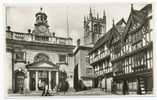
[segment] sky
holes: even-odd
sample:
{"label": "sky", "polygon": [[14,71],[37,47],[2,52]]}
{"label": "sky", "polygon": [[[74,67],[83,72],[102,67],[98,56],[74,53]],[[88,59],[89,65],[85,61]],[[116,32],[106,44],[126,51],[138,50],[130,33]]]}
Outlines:
{"label": "sky", "polygon": [[[108,31],[112,26],[112,21],[114,18],[115,23],[119,21],[122,18],[124,18],[126,22],[127,21],[130,11],[131,7],[131,4],[129,3],[104,3],[97,3],[89,4],[85,3],[87,4],[55,4],[47,5],[41,6],[43,5],[27,6],[10,6],[6,7],[6,24],[7,26],[11,26],[11,30],[13,31],[22,32],[26,33],[28,29],[34,30],[35,14],[40,11],[40,7],[42,7],[44,12],[46,13],[48,17],[48,21],[50,32],[55,32],[56,34],[56,36],[65,37],[67,36],[67,15],[68,17],[69,29],[69,33],[72,38],[73,38],[73,43],[76,44],[76,40],[79,38],[83,38],[83,22],[84,16],[88,16],[89,14],[89,9],[91,6],[93,14],[96,16],[97,13],[99,13],[99,17],[103,17],[103,13],[104,9],[106,13],[107,29]],[[138,4],[134,4],[134,9],[140,9],[147,4],[139,3]]]}

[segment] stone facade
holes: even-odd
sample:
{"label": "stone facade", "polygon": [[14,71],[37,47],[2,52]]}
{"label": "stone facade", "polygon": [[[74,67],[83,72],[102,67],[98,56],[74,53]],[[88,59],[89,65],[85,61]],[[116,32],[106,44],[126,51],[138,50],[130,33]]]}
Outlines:
{"label": "stone facade", "polygon": [[[77,78],[78,78],[77,82],[78,81],[76,84],[74,82],[74,85],[77,85],[77,83],[79,83],[80,80],[82,80],[85,86],[91,88],[89,87],[93,87],[94,72],[93,69],[89,64],[89,59],[88,55],[89,51],[91,48],[91,47],[82,46],[78,46],[77,48],[76,46],[76,51],[74,53],[75,57],[74,55],[75,70],[77,66],[77,69],[78,67],[77,71],[74,71],[74,75],[77,75],[78,74]],[[75,79],[73,80],[75,81]]]}
{"label": "stone facade", "polygon": [[91,45],[95,44],[98,39],[105,33],[106,33],[106,19],[105,10],[103,13],[103,17],[101,18],[97,12],[97,16],[94,16],[94,15],[91,8],[90,7],[89,16],[85,17],[84,18],[84,39],[83,37],[84,41],[84,45]]}
{"label": "stone facade", "polygon": [[28,33],[16,32],[11,30],[10,26],[7,27],[6,36],[6,66],[7,64],[6,71],[7,71],[6,76],[8,77],[6,80],[6,92],[14,92],[14,93],[30,91],[37,91],[41,90],[39,85],[42,85],[42,82],[47,82],[48,85],[50,90],[52,90],[56,88],[59,82],[59,72],[64,70],[67,74],[67,80],[69,84],[70,88],[73,88],[73,73],[74,63],[73,50],[75,46],[72,45],[72,40],[69,36],[68,38],[57,37],[54,32],[52,33],[48,30],[47,16],[44,12],[40,11],[40,12],[36,14],[36,18],[35,27],[33,31],[29,30]]}
{"label": "stone facade", "polygon": [[[75,49],[74,53],[75,65],[74,73],[76,73],[76,80],[74,78],[74,82],[75,81],[79,81],[75,83],[73,84],[77,87],[75,88],[81,88],[76,85],[81,82],[78,82],[82,80],[86,87],[94,87],[94,74],[93,69],[89,63],[89,57],[88,55],[90,51],[93,47],[93,46],[96,42],[106,31],[106,19],[105,10],[102,18],[99,18],[99,14],[97,14],[97,17],[93,16],[91,8],[90,7],[89,16],[85,17],[84,18],[84,38],[78,39],[77,44],[78,44],[76,48]],[[83,43],[81,45],[80,41],[82,41],[83,39]],[[77,72],[76,70],[77,68]]]}

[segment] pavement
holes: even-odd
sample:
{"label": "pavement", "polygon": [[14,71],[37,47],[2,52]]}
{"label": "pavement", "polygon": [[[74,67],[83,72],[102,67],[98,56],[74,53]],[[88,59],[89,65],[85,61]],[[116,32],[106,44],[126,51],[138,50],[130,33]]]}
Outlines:
{"label": "pavement", "polygon": [[[106,95],[111,95],[111,93],[110,92],[106,92],[99,89],[100,88],[96,88],[94,89],[86,90],[77,92],[73,91],[69,92],[71,91],[67,92],[64,92],[66,93],[62,92],[52,93],[53,95],[51,96],[96,96],[103,95],[101,96]],[[42,92],[43,91],[36,91],[38,92],[33,91],[35,92],[31,92],[28,94],[19,94],[21,93],[17,94],[18,93],[14,94],[11,94],[7,95],[10,97],[23,96],[41,96]]]}
{"label": "pavement", "polygon": [[[122,92],[117,92],[117,94],[113,94],[110,92],[106,92],[102,90],[99,88],[93,88],[95,89],[86,90],[77,92],[73,91],[69,92],[71,91],[67,92],[64,92],[66,93],[62,92],[52,93],[52,96],[112,96],[110,95],[114,96],[118,95],[122,95]],[[34,92],[30,92],[29,94],[10,94],[7,96],[11,97],[15,97],[20,96],[18,97],[25,96],[41,96],[42,92],[43,91],[32,91]],[[128,95],[137,95],[133,93],[134,94],[132,94],[132,93]]]}

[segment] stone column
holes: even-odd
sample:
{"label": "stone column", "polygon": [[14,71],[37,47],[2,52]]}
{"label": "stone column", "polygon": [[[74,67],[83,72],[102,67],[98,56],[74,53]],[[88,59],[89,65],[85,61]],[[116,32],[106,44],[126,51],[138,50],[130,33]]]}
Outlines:
{"label": "stone column", "polygon": [[56,86],[58,86],[59,80],[59,74],[57,70],[56,72]]}
{"label": "stone column", "polygon": [[36,91],[38,91],[38,71],[36,71],[36,76],[35,85],[36,89],[35,87]]}
{"label": "stone column", "polygon": [[27,76],[26,85],[26,89],[30,90],[29,86],[30,82],[29,83],[30,79],[30,73],[31,72],[27,71]]}
{"label": "stone column", "polygon": [[49,90],[51,90],[51,71],[49,71],[49,79],[48,77],[49,81]]}

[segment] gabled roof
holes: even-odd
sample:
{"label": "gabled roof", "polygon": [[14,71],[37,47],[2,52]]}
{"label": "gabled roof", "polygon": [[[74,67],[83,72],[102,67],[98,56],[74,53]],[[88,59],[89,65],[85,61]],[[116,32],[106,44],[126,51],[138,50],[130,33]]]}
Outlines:
{"label": "gabled roof", "polygon": [[142,8],[141,11],[148,12],[152,12],[152,4],[148,4]]}
{"label": "gabled roof", "polygon": [[145,9],[147,8],[145,8],[146,6],[140,10],[135,10],[132,6],[131,11],[129,17],[127,21],[127,24],[124,32],[123,39],[121,40],[125,39],[125,37],[129,32],[133,25],[137,23],[140,24],[138,26],[142,25],[145,21],[147,17],[148,12],[147,14],[144,10]]}
{"label": "gabled roof", "polygon": [[114,36],[115,34],[120,36],[124,30],[124,29],[126,25],[126,23],[123,18],[121,20],[116,23],[116,25],[112,25],[114,26],[105,34],[95,43],[94,48],[89,52],[91,53],[92,52],[101,46],[105,43],[112,38],[113,34]]}
{"label": "gabled roof", "polygon": [[118,21],[116,25],[113,24],[113,26],[111,30],[110,39],[114,36],[121,36],[125,28],[126,24],[126,23],[123,18],[119,21]]}
{"label": "gabled roof", "polygon": [[34,68],[38,68],[36,69],[41,68],[46,68],[53,69],[57,70],[58,68],[59,67],[55,64],[51,62],[47,61],[42,61],[38,62],[34,62],[25,66],[29,69]]}
{"label": "gabled roof", "polygon": [[124,19],[123,18],[118,22],[117,23],[115,27],[116,27],[116,28],[120,34],[120,36],[123,32],[126,26],[126,23]]}

